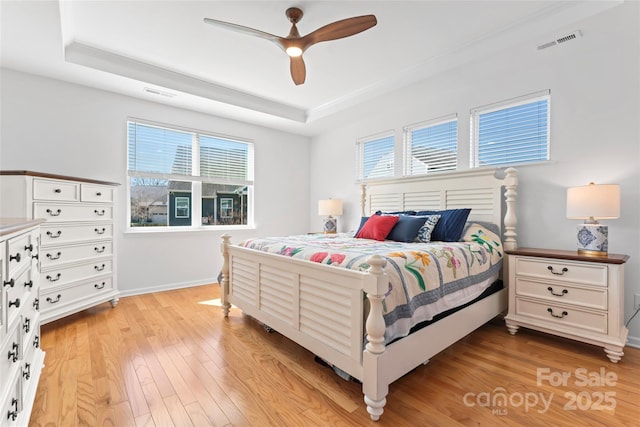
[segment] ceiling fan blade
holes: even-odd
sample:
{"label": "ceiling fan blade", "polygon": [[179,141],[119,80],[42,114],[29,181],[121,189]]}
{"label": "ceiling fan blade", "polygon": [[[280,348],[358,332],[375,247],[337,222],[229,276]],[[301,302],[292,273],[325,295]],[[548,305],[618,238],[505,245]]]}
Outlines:
{"label": "ceiling fan blade", "polygon": [[306,49],[313,44],[321,42],[339,39],[357,34],[370,28],[377,24],[377,18],[373,15],[366,15],[362,16],[350,18],[334,22],[322,27],[303,37],[305,44]]}
{"label": "ceiling fan blade", "polygon": [[204,18],[204,23],[210,24],[214,26],[231,30],[240,33],[248,35],[255,36],[265,39],[269,40],[275,43],[279,46],[281,46],[280,37],[269,33],[236,24],[231,23],[208,18]]}
{"label": "ceiling fan blade", "polygon": [[297,85],[303,84],[305,82],[306,74],[306,67],[304,62],[302,56],[295,57],[290,57],[290,65],[291,75],[294,82]]}

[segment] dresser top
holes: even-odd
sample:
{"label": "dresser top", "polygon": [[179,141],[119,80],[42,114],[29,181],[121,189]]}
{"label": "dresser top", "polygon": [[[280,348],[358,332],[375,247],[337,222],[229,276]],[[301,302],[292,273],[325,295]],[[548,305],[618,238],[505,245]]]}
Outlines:
{"label": "dresser top", "polygon": [[31,171],[25,170],[1,170],[0,175],[17,175],[37,177],[55,179],[67,180],[106,185],[116,186],[120,185],[119,183],[90,179],[69,176],[54,174],[38,172]]}
{"label": "dresser top", "polygon": [[42,223],[46,221],[42,219],[38,219],[32,220],[24,218],[10,218],[0,217],[0,237],[12,233],[17,232]]}
{"label": "dresser top", "polygon": [[549,249],[529,248],[518,248],[518,249],[504,251],[510,255],[517,255],[558,259],[579,261],[612,264],[623,264],[630,259],[628,255],[610,253],[605,256],[591,256],[579,254],[577,250],[573,251]]}

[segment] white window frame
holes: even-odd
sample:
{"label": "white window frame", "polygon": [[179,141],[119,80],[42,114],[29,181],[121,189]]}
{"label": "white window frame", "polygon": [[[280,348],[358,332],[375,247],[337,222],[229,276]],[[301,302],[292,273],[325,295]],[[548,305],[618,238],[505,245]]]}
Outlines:
{"label": "white window frame", "polygon": [[[546,90],[518,97],[471,109],[470,114],[471,145],[470,154],[470,167],[474,168],[529,164],[547,161],[550,159],[551,144],[550,133],[550,117],[551,107],[550,90]],[[547,103],[546,122],[546,155],[542,158],[527,160],[518,160],[496,163],[480,164],[480,149],[479,145],[480,131],[480,117],[481,115],[537,102],[545,99]]]}
{"label": "white window frame", "polygon": [[[254,229],[254,142],[248,139],[178,126],[130,117],[126,121],[127,145],[127,209],[126,232],[138,233],[157,232],[196,231],[242,229]],[[192,175],[176,175],[172,174],[132,171],[129,167],[129,127],[131,123],[160,128],[164,128],[174,131],[192,133]],[[149,178],[165,180],[191,182],[191,226],[173,226],[131,227],[131,179],[136,177]],[[200,135],[208,137],[246,144],[248,148],[247,171],[247,180],[239,180],[200,176],[200,152],[199,139]],[[203,225],[200,213],[202,209],[202,191],[203,183],[216,184],[222,184],[243,185],[247,187],[247,224],[221,225]]]}
{"label": "white window frame", "polygon": [[[395,133],[392,131],[387,131],[357,139],[356,144],[356,178],[358,182],[380,179],[392,178],[396,176]],[[379,142],[389,138],[391,138],[391,148],[390,152],[384,155],[391,155],[391,159],[387,159],[387,163],[392,165],[390,169],[390,174],[377,175],[370,177],[365,177],[364,174],[367,167],[365,164],[365,153],[367,144]],[[379,163],[382,159],[378,159]]]}
{"label": "white window frame", "polygon": [[[458,146],[458,116],[456,112],[448,115],[408,125],[403,127],[403,157],[404,161],[403,176],[409,176],[420,175],[429,173],[453,171],[457,169]],[[455,123],[455,136],[453,156],[453,160],[452,164],[444,166],[437,166],[424,171],[414,170],[414,157],[413,136],[415,132],[431,128],[453,122]]]}

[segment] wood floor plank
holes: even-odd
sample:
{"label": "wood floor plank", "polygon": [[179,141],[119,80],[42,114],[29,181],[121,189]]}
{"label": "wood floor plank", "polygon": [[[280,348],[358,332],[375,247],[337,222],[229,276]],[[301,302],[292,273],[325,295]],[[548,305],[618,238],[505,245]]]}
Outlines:
{"label": "wood floor plank", "polygon": [[[621,363],[610,364],[601,348],[521,328],[514,337],[508,333],[501,318],[493,320],[434,357],[429,362],[391,384],[384,413],[378,423],[371,422],[362,399],[362,385],[340,379],[331,370],[316,363],[312,354],[279,334],[266,332],[259,324],[233,307],[227,320],[215,302],[219,295],[219,286],[203,286],[124,298],[116,308],[103,304],[42,326],[41,344],[46,356],[29,426],[201,426],[276,427],[323,426],[391,426],[395,427],[464,426],[636,426],[640,417],[640,349],[627,347]],[[609,393],[616,408],[567,408],[571,395],[582,396],[581,405],[595,401],[600,394]],[[602,385],[577,385],[576,370],[615,376],[616,382]],[[553,384],[539,378],[540,372],[571,376],[564,384]],[[550,399],[550,405],[525,407],[522,399],[536,395]],[[501,392],[507,397],[506,405],[493,405]]]}

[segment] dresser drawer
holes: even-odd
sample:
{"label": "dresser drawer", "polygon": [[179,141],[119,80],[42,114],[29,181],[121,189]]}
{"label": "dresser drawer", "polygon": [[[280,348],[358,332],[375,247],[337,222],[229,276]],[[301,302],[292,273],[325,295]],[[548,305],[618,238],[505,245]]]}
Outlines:
{"label": "dresser drawer", "polygon": [[112,254],[112,241],[104,241],[87,244],[68,246],[56,246],[44,249],[41,253],[41,268],[47,268],[51,266],[60,265],[71,262],[82,261],[98,257],[102,257]]}
{"label": "dresser drawer", "polygon": [[542,299],[556,303],[578,305],[584,307],[605,310],[607,309],[607,288],[601,287],[578,287],[567,283],[543,282],[536,281],[521,277],[517,277],[515,289],[518,296],[526,296],[539,299]]}
{"label": "dresser drawer", "polygon": [[113,290],[112,277],[107,277],[67,286],[62,286],[50,289],[41,289],[41,309],[43,313],[50,309],[69,304],[76,304],[83,299],[89,299],[101,293]]}
{"label": "dresser drawer", "polygon": [[589,311],[569,306],[532,300],[521,298],[516,298],[516,315],[529,317],[542,320],[553,325],[552,328],[562,326],[597,332],[607,334],[607,315],[605,312]]}
{"label": "dresser drawer", "polygon": [[22,342],[24,347],[31,340],[35,330],[38,330],[39,324],[39,301],[35,292],[31,292],[27,299],[25,300],[22,312],[20,325],[22,336]]}
{"label": "dresser drawer", "polygon": [[35,237],[37,234],[26,233],[14,239],[11,239],[8,243],[8,252],[7,259],[9,268],[8,273],[9,279],[22,269],[30,265],[32,260],[31,255],[37,253],[37,242]]}
{"label": "dresser drawer", "polygon": [[0,418],[2,421],[2,426],[10,427],[15,425],[18,426],[16,419],[23,408],[20,377],[17,375],[13,375],[10,379],[8,390],[10,390],[6,396],[6,400],[0,403],[1,407]]}
{"label": "dresser drawer", "polygon": [[22,350],[20,342],[20,330],[17,326],[12,328],[11,328],[2,348],[0,354],[0,378],[4,380],[9,377],[12,369],[18,369],[19,364],[21,363],[22,355]]}
{"label": "dresser drawer", "polygon": [[72,201],[80,201],[80,183],[61,181],[47,180],[33,179],[33,196],[34,200]]}
{"label": "dresser drawer", "polygon": [[584,263],[542,258],[524,258],[516,257],[516,273],[519,278],[524,276],[547,279],[562,282],[586,284],[601,286],[607,286],[607,278],[608,270],[606,264]]}
{"label": "dresser drawer", "polygon": [[112,271],[112,259],[103,259],[101,260],[96,260],[92,262],[74,266],[54,268],[50,270],[41,272],[41,294],[44,289],[69,283],[111,273]]}
{"label": "dresser drawer", "polygon": [[43,247],[43,253],[45,247],[49,247],[55,245],[80,242],[85,241],[92,241],[98,239],[113,239],[113,225],[104,223],[93,223],[91,224],[80,224],[76,225],[66,224],[57,224],[43,225],[41,228],[41,243]]}
{"label": "dresser drawer", "polygon": [[6,294],[6,303],[7,316],[6,318],[8,327],[11,328],[14,323],[20,315],[32,292],[34,284],[34,275],[38,273],[31,269],[27,269],[21,273],[18,277],[14,279],[13,284],[5,286]]}
{"label": "dresser drawer", "polygon": [[64,221],[92,221],[113,220],[113,209],[111,205],[83,204],[67,204],[45,203],[34,203],[34,216],[37,218],[43,218],[49,221],[63,222]]}
{"label": "dresser drawer", "polygon": [[98,185],[86,184],[81,184],[81,201],[86,202],[112,203],[114,199],[114,192],[113,188]]}

